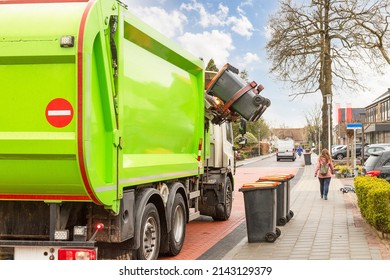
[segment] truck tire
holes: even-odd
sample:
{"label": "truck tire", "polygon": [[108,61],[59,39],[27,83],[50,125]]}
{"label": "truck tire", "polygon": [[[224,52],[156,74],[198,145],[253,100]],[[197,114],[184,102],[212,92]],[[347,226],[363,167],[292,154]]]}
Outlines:
{"label": "truck tire", "polygon": [[226,176],[225,180],[224,189],[224,196],[225,200],[223,204],[218,205],[217,208],[216,215],[212,217],[214,220],[219,221],[224,221],[228,220],[231,214],[233,198],[233,189],[231,180],[229,176]]}
{"label": "truck tire", "polygon": [[141,225],[141,231],[140,246],[137,252],[137,260],[155,260],[158,258],[159,254],[161,236],[161,232],[160,221],[157,209],[155,205],[149,202],[146,206],[142,216]]}
{"label": "truck tire", "polygon": [[180,193],[176,193],[173,204],[172,208],[171,225],[172,225],[171,230],[169,233],[169,249],[168,254],[172,256],[176,256],[181,250],[184,243],[185,238],[186,226],[186,208],[185,203],[183,197]]}

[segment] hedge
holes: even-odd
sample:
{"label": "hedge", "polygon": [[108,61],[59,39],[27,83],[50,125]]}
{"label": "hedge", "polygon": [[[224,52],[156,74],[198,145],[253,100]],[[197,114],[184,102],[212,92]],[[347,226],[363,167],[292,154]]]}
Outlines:
{"label": "hedge", "polygon": [[390,183],[384,179],[373,177],[358,176],[354,180],[355,191],[357,196],[358,201],[358,205],[363,216],[367,221],[367,222],[373,226],[378,230],[384,233],[390,233]]}

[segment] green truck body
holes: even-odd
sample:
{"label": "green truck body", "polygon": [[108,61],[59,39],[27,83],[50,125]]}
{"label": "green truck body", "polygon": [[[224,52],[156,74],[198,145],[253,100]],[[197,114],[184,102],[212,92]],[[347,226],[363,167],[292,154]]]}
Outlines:
{"label": "green truck body", "polygon": [[[13,1],[0,1],[0,98],[2,106],[0,114],[0,218],[4,222],[0,227],[0,248],[11,249],[10,258],[27,258],[24,252],[30,247],[40,246],[46,259],[59,259],[61,246],[70,247],[74,246],[97,249],[96,242],[122,244],[121,248],[106,246],[98,249],[103,258],[122,258],[155,259],[161,252],[178,254],[184,241],[185,223],[201,214],[211,215],[216,219],[227,219],[230,214],[233,174],[232,143],[230,126],[226,123],[215,126],[219,133],[210,136],[210,125],[214,127],[205,116],[205,88],[203,62],[191,55],[132,15],[122,3],[113,0]],[[220,157],[229,163],[209,166],[206,162],[220,148]],[[227,138],[230,150],[225,154],[222,146],[214,147],[215,136]],[[77,226],[85,226],[85,235],[78,236]],[[157,230],[157,242],[153,231],[146,232],[150,225]],[[153,234],[149,244],[142,235]],[[31,228],[21,225],[24,218],[26,223],[34,224]],[[59,233],[64,233],[67,237],[59,242]],[[155,249],[145,250],[146,244]],[[98,223],[100,231],[93,229]],[[86,255],[94,254],[87,250]]]}

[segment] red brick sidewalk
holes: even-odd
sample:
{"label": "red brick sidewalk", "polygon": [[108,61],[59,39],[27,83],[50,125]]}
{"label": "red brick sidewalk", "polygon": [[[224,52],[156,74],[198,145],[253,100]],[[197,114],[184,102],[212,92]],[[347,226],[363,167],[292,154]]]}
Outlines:
{"label": "red brick sidewalk", "polygon": [[[347,208],[352,209],[355,227],[362,227],[365,232],[367,240],[369,247],[373,247],[378,248],[381,254],[383,260],[390,260],[390,240],[381,238],[381,234],[369,224],[366,221],[362,216],[360,210],[358,206],[357,198],[355,193],[344,193],[344,200],[346,204]],[[353,178],[348,178],[344,179],[340,179],[344,186],[348,185],[353,187]]]}
{"label": "red brick sidewalk", "polygon": [[245,221],[245,208],[243,195],[238,190],[243,184],[256,181],[259,177],[273,174],[290,173],[295,174],[298,172],[298,168],[239,168],[236,173],[235,180],[235,188],[231,215],[228,221],[213,221],[213,218],[202,216],[196,220],[187,224],[185,242],[181,251],[176,257],[161,257],[160,260],[194,260],[198,258],[230,233],[242,223]]}

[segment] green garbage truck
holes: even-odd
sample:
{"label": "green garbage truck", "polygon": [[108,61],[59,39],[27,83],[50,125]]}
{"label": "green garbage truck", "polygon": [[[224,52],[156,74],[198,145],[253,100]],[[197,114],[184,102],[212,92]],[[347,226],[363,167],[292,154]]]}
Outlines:
{"label": "green garbage truck", "polygon": [[0,117],[0,259],[39,259],[48,260],[69,259],[157,259],[160,254],[177,255],[181,251],[185,238],[186,224],[202,215],[207,215],[216,220],[227,220],[232,210],[234,160],[231,122],[243,116],[247,120],[257,120],[270,104],[269,100],[259,95],[262,87],[254,82],[247,84],[239,80],[236,69],[227,63],[219,73],[205,73],[203,60],[193,56],[134,16],[122,2],[113,0],[0,0],[0,98],[2,107]]}

